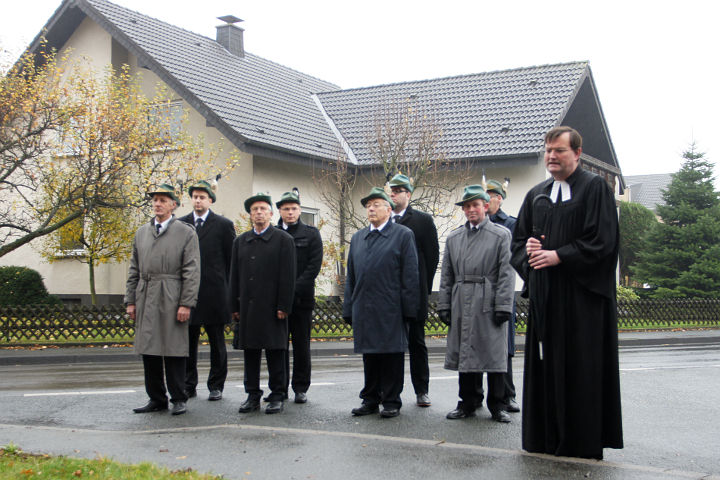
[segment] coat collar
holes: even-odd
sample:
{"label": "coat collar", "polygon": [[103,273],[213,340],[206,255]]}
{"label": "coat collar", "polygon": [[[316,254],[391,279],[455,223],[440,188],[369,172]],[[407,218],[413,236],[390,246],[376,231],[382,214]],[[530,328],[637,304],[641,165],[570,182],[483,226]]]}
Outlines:
{"label": "coat collar", "polygon": [[252,229],[246,233],[245,240],[247,243],[251,242],[257,239],[261,240],[267,243],[270,241],[276,230],[276,228],[269,224],[269,228],[266,229],[263,234],[259,236],[255,233],[254,229]]}

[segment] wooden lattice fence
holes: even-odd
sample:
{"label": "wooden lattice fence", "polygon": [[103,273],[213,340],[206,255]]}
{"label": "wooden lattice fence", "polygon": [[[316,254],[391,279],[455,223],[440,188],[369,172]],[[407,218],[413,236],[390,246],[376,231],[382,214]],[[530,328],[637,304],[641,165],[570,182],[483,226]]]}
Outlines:
{"label": "wooden lattice fence", "polygon": [[[80,343],[92,343],[99,344],[131,342],[134,335],[134,322],[129,319],[122,305],[102,306],[98,307],[51,305],[27,305],[23,306],[0,306],[0,345],[27,344]],[[720,327],[720,299],[674,299],[670,300],[644,300],[622,301],[618,303],[618,325],[620,329],[714,328]],[[320,299],[316,305],[312,330],[313,338],[352,337],[352,328],[342,320],[342,304],[340,299]],[[425,329],[428,335],[445,333],[445,327],[439,320],[432,302],[429,307],[429,316]],[[528,304],[526,299],[518,299],[516,326],[521,333],[526,327],[528,316]],[[231,326],[227,325],[227,336],[231,337]]]}

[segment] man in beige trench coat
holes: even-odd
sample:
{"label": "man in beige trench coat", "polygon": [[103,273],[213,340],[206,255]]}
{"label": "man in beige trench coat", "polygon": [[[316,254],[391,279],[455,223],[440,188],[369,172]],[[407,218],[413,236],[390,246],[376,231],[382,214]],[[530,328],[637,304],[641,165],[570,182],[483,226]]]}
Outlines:
{"label": "man in beige trench coat", "polygon": [[128,315],[135,321],[135,351],[143,356],[146,391],[149,397],[148,404],[134,409],[135,414],[168,410],[165,381],[173,404],[172,415],[185,414],[187,397],[184,388],[186,358],[189,352],[188,323],[191,309],[196,304],[200,281],[200,254],[198,240],[193,227],[176,219],[173,213],[179,202],[173,187],[167,184],[163,184],[150,193],[154,217],[151,221],[140,227],[135,236],[126,289],[125,303]]}

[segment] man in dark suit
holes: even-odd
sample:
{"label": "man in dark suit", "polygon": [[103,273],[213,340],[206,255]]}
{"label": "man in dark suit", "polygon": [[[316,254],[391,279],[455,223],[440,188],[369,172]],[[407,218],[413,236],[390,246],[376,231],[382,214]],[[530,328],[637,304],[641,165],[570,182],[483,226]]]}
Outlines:
{"label": "man in dark suit", "polygon": [[198,380],[197,363],[198,344],[201,327],[206,331],[210,346],[211,362],[207,385],[209,392],[208,400],[216,401],[221,399],[227,374],[227,356],[224,329],[231,319],[228,300],[228,284],[233,241],[236,236],[233,221],[212,212],[209,207],[216,201],[216,195],[208,182],[200,181],[190,186],[188,192],[192,199],[193,212],[180,219],[195,226],[199,241],[201,256],[201,278],[198,302],[192,313],[189,331],[189,357],[186,365],[185,386],[188,397],[195,397]]}
{"label": "man in dark suit", "polygon": [[427,407],[431,405],[429,397],[429,373],[427,348],[425,342],[425,324],[427,320],[428,308],[428,296],[432,288],[433,280],[439,260],[439,246],[436,228],[432,217],[428,214],[415,210],[409,205],[414,188],[406,175],[397,174],[388,182],[391,189],[390,197],[395,205],[392,215],[393,222],[406,226],[414,233],[419,269],[420,286],[419,309],[414,321],[409,326],[408,346],[410,359],[411,380],[416,394],[416,402],[418,406]]}
{"label": "man in dark suit", "polygon": [[[504,226],[510,230],[511,234],[514,233],[516,218],[508,215],[501,209],[502,204],[507,194],[507,184],[502,184],[496,180],[488,180],[486,191],[490,198],[488,205],[488,215],[491,222]],[[513,380],[512,367],[512,361],[515,351],[515,342],[514,338],[515,334],[516,312],[515,304],[513,301],[513,306],[512,317],[508,323],[508,354],[507,371],[504,376],[505,389],[504,394],[503,401],[508,412],[519,412],[520,408],[516,401],[516,392]]]}
{"label": "man in dark suit", "polygon": [[276,204],[281,217],[277,227],[292,235],[294,241],[296,257],[296,271],[294,303],[288,322],[289,331],[292,342],[293,367],[291,376],[289,365],[289,351],[286,357],[286,392],[290,382],[295,395],[294,403],[307,403],[307,391],[310,385],[311,371],[310,340],[315,293],[315,280],[319,273],[322,265],[323,248],[321,235],[317,228],[304,224],[300,219],[301,210],[299,194],[294,191],[284,193]]}

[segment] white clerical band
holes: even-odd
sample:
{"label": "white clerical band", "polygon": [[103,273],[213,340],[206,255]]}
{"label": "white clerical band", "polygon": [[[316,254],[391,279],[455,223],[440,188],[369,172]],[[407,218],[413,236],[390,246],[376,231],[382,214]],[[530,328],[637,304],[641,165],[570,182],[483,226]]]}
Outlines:
{"label": "white clerical band", "polygon": [[565,181],[554,181],[551,192],[550,197],[552,199],[553,203],[557,203],[559,192],[561,195],[561,199],[563,202],[571,200],[571,189],[569,184]]}

